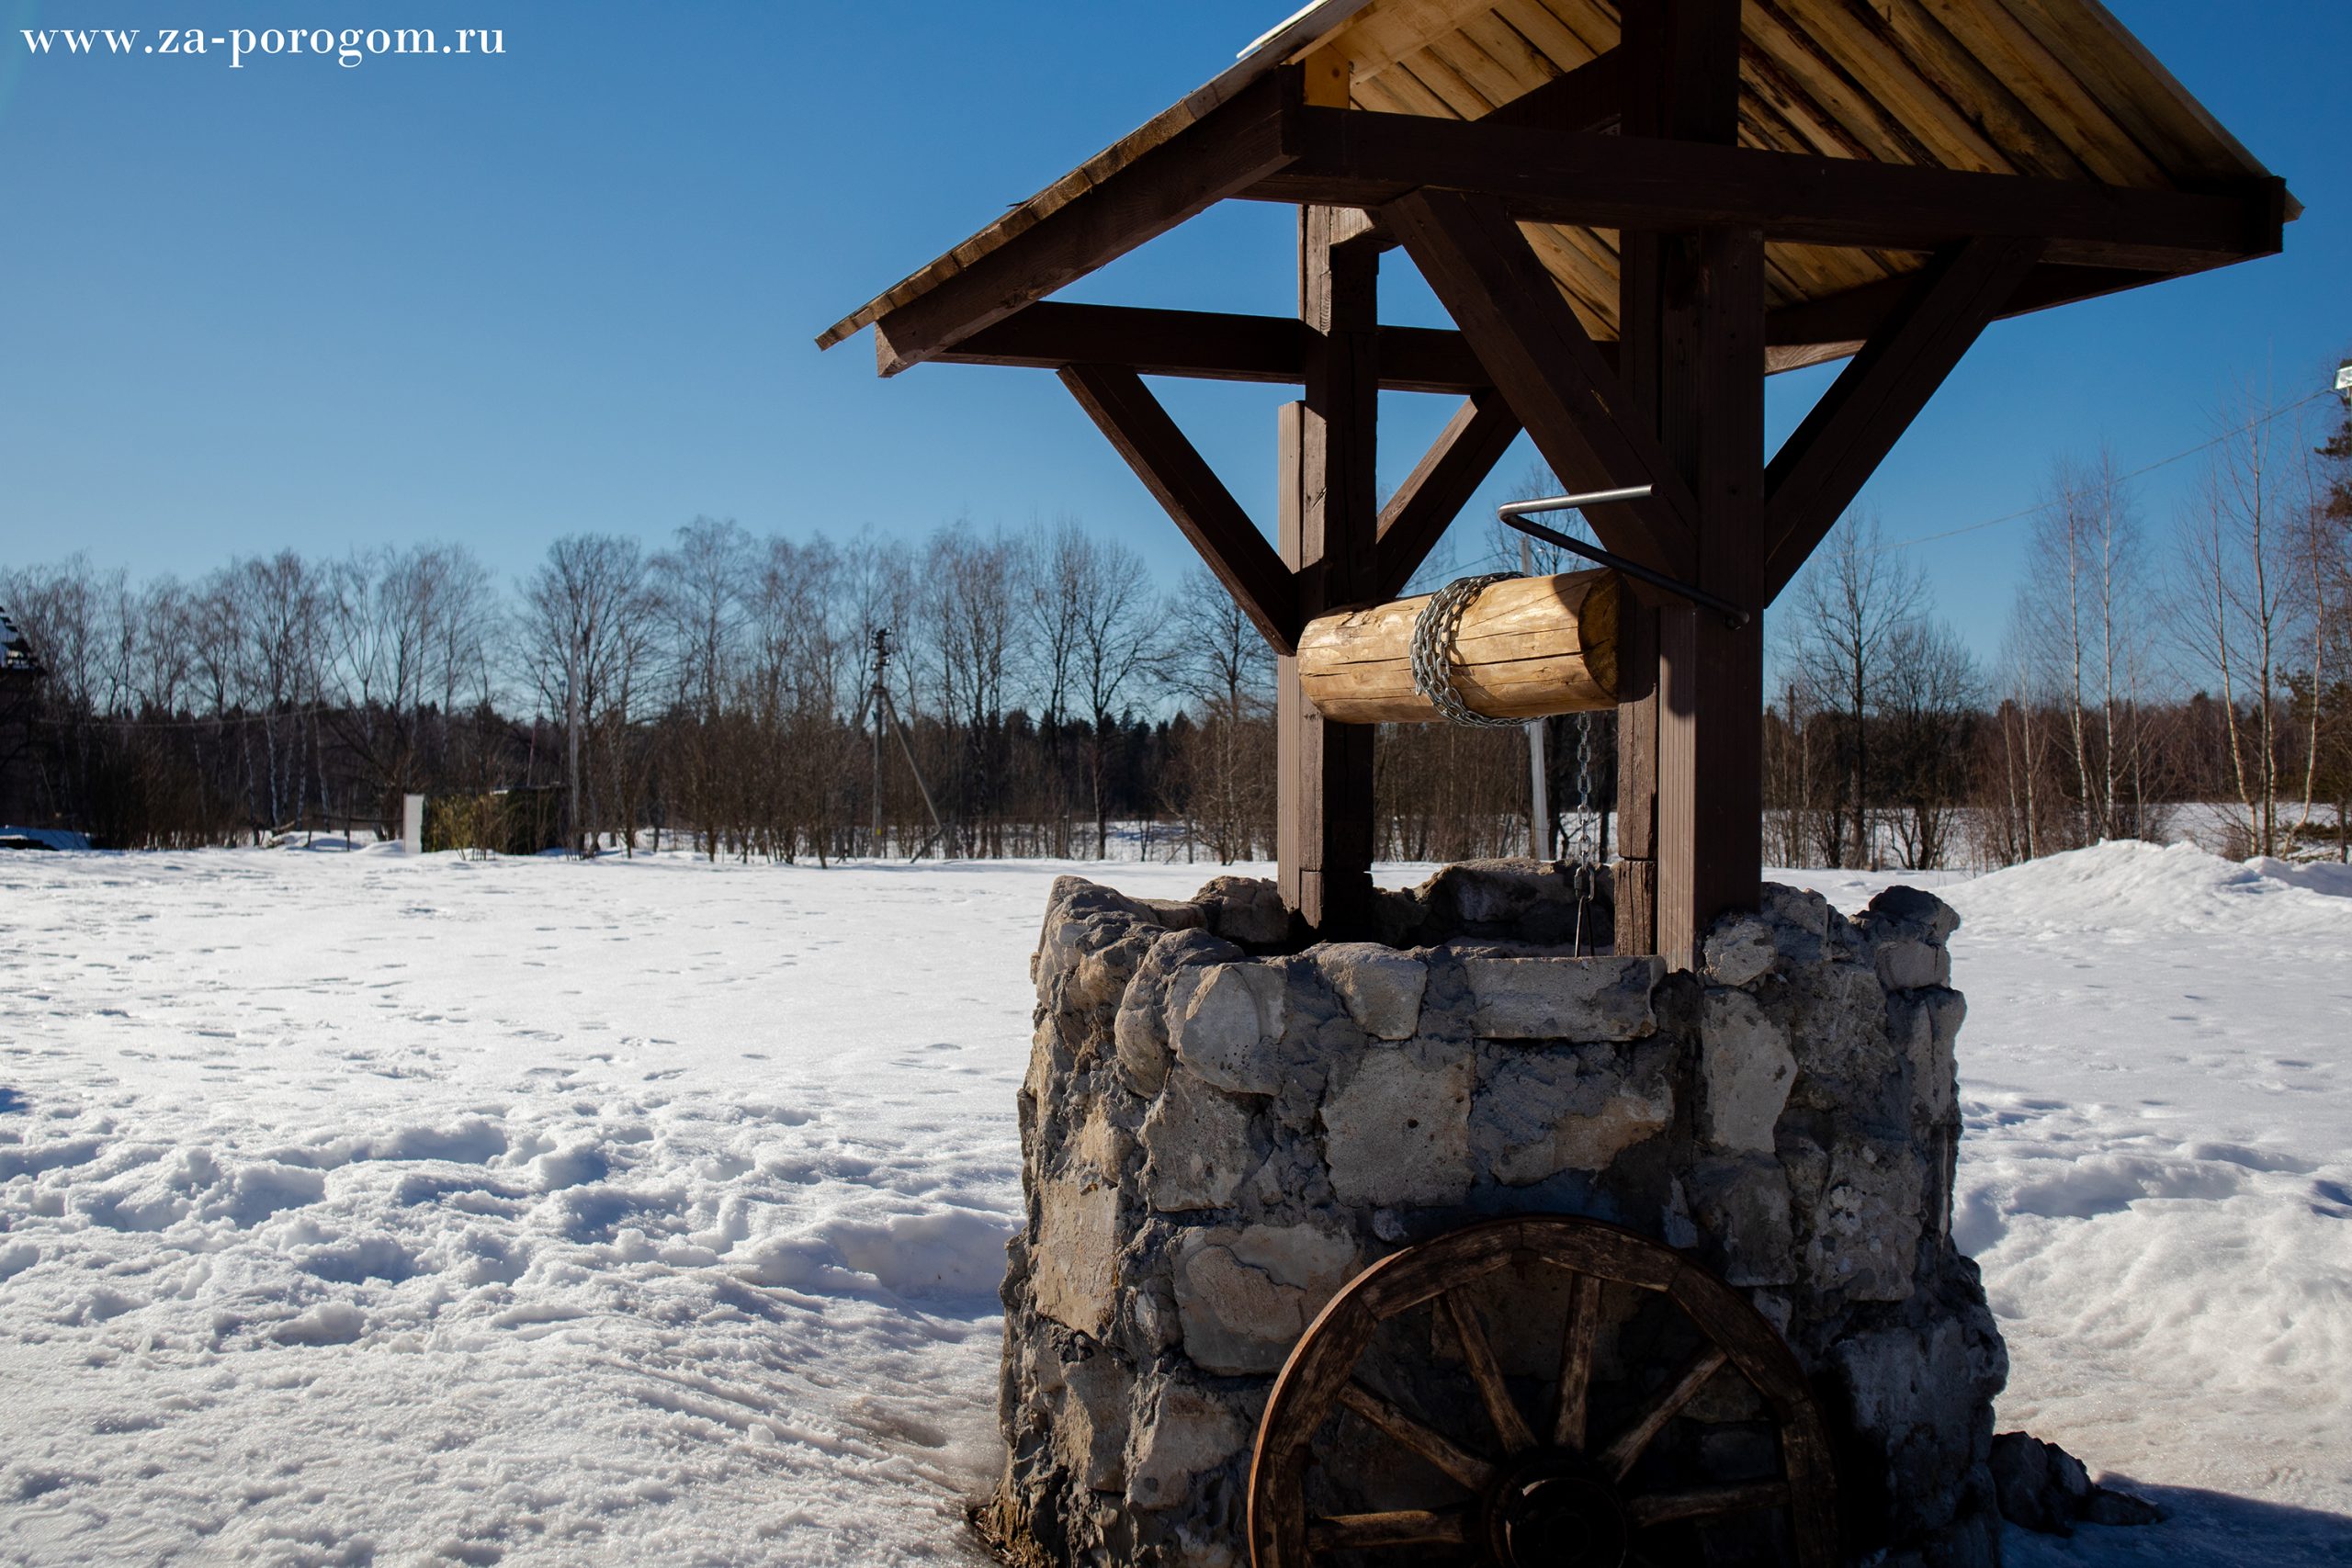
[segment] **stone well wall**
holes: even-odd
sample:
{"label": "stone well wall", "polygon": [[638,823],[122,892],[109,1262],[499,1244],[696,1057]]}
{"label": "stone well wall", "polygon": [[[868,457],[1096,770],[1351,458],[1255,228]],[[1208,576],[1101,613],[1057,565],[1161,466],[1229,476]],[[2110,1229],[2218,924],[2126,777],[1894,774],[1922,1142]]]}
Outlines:
{"label": "stone well wall", "polygon": [[1056,883],[1034,967],[1038,997],[1033,1061],[1020,1100],[1028,1224],[1011,1247],[1001,1416],[1010,1459],[982,1524],[1010,1557],[1040,1563],[1246,1563],[1243,1521],[1249,1448],[1273,1373],[1326,1298],[1380,1256],[1488,1213],[1546,1211],[1609,1219],[1695,1253],[1781,1326],[1813,1378],[1835,1438],[1850,1544],[1892,1563],[1992,1564],[1999,1548],[1986,1451],[2007,1359],[1972,1263],[1953,1251],[1948,1232],[1958,1122],[1952,1047],[1963,1010],[1943,944],[1958,919],[1930,896],[1897,888],[1850,919],[1814,895],[1770,888],[1765,911],[1712,933],[1703,973],[1669,975],[1654,957],[1568,956],[1578,923],[1605,938],[1606,906],[1577,908],[1565,876],[1525,862],[1450,868],[1413,895],[1385,895],[1383,929],[1401,945],[1347,943],[1282,952],[1286,919],[1270,884],[1220,878],[1187,905],[1141,902],[1073,877]]}

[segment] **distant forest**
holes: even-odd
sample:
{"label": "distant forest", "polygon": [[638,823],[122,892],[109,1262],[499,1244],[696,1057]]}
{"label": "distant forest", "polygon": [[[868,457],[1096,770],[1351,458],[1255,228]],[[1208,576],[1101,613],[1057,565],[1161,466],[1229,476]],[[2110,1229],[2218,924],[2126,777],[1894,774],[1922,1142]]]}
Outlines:
{"label": "distant forest", "polygon": [[[1273,662],[1254,631],[1205,575],[1161,595],[1134,552],[1067,522],[1018,534],[951,525],[922,544],[753,536],[731,523],[696,519],[656,552],[610,534],[560,537],[529,579],[506,588],[464,547],[429,544],[322,561],[291,552],[232,561],[198,581],[132,578],[81,558],[0,570],[0,602],[47,674],[0,680],[0,818],[125,848],[235,845],[350,828],[397,832],[402,795],[546,790],[558,840],[582,852],[688,841],[706,855],[813,862],[916,850],[960,857],[1135,854],[1225,861],[1270,857],[1274,828]],[[1766,730],[1767,859],[1788,865],[1999,865],[2110,837],[2164,837],[2183,803],[2219,804],[2231,852],[2346,855],[2352,803],[2352,419],[2318,445],[2265,414],[2216,443],[2195,505],[2153,543],[2126,477],[2103,455],[2056,464],[2026,534],[2023,581],[1999,656],[1981,661],[1935,615],[1927,579],[1870,515],[1849,516],[1771,615],[1775,677]],[[1527,742],[1519,731],[1385,726],[1376,750],[1381,856],[1433,861],[1524,852],[1529,842]],[[1614,716],[1547,721],[1551,804],[1581,848],[1598,850],[1614,785]],[[875,648],[885,627],[894,639],[884,680],[899,727],[876,729]]]}

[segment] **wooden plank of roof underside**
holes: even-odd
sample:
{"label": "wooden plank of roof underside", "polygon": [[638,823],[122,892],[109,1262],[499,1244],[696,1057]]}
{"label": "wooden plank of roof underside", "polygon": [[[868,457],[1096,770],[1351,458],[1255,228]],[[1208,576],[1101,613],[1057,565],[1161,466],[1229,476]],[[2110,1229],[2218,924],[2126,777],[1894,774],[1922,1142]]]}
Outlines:
{"label": "wooden plank of roof underside", "polygon": [[1514,84],[1500,78],[1500,69],[1473,47],[1461,45],[1456,35],[1449,35],[1392,64],[1384,74],[1391,77],[1405,72],[1445,107],[1448,118],[1477,119],[1497,105],[1517,96]]}
{"label": "wooden plank of roof underside", "polygon": [[[2008,174],[2022,172],[2007,152],[1989,139],[1969,116],[1920,73],[1876,12],[1830,0],[1789,0],[1785,20],[1805,31],[1816,48],[1925,151],[1924,162],[1978,172]],[[1760,24],[1780,21],[1783,15],[1761,0],[1748,11]]]}
{"label": "wooden plank of roof underside", "polygon": [[1538,0],[1492,0],[1491,12],[1532,43],[1562,73],[1589,62],[1615,45],[1619,32],[1613,21],[1601,26],[1591,14],[1579,7],[1567,7],[1575,16]]}
{"label": "wooden plank of roof underside", "polygon": [[2008,12],[2049,47],[2064,53],[2083,86],[2183,183],[2235,181],[2265,173],[2263,165],[2097,0],[2002,0]]}
{"label": "wooden plank of roof underside", "polygon": [[2043,123],[2051,128],[2080,159],[2093,176],[2105,184],[2168,190],[2177,186],[2157,160],[2100,106],[2069,68],[1996,0],[1923,0],[1932,13],[1964,48],[2004,79]]}
{"label": "wooden plank of roof underside", "polygon": [[1333,38],[1329,45],[1350,60],[1354,75],[1360,80],[1379,74],[1400,59],[1423,48],[1431,37],[1451,28],[1455,15],[1484,0],[1377,0]]}
{"label": "wooden plank of roof underside", "polygon": [[1617,279],[1619,264],[1614,231],[1525,222],[1519,227],[1589,335],[1599,340],[1613,340],[1619,335]]}
{"label": "wooden plank of roof underside", "polygon": [[1924,255],[1905,253],[1864,252],[1849,248],[1767,243],[1766,251],[1767,304],[1771,309],[1833,297],[1918,270],[1924,264]]}
{"label": "wooden plank of roof underside", "polygon": [[[1775,67],[1790,97],[1782,107],[1802,130],[1831,125],[1866,158],[1878,163],[1934,165],[1938,161],[1933,152],[1840,63],[1805,25],[1786,15],[1770,0],[1746,0],[1743,9],[1745,41]],[[1841,155],[1841,150],[1826,145],[1807,150],[1832,156]]]}
{"label": "wooden plank of roof underside", "polygon": [[2005,80],[1964,47],[1918,0],[1876,0],[1878,17],[1920,78],[1969,115],[1986,138],[1998,146],[2018,172],[2051,178],[2083,179],[2094,177],[2075,152],[2014,93]]}
{"label": "wooden plank of roof underside", "polygon": [[1866,146],[1813,101],[1798,84],[1757,45],[1743,45],[1740,141],[1745,145],[1808,155],[1869,158]]}

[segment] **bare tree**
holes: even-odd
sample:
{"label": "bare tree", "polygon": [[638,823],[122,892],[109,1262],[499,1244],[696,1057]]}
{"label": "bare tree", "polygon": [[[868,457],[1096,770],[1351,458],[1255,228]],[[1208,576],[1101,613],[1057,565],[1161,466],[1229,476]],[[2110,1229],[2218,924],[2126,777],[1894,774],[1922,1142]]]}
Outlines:
{"label": "bare tree", "polygon": [[461,705],[487,703],[497,608],[490,573],[464,546],[427,543],[401,550],[386,549],[339,562],[322,573],[329,728],[368,775],[372,795],[368,816],[389,829],[402,795],[422,788],[435,751],[447,745],[450,717]]}
{"label": "bare tree", "polygon": [[1160,614],[1148,587],[1145,564],[1132,550],[1114,541],[1091,540],[1080,536],[1083,547],[1077,550],[1076,575],[1080,585],[1074,665],[1076,690],[1086,703],[1091,720],[1088,753],[1098,860],[1107,855],[1110,802],[1107,785],[1111,750],[1124,703],[1136,695],[1160,663]]}
{"label": "bare tree", "polygon": [[1018,547],[1001,533],[981,536],[966,522],[934,536],[925,567],[932,595],[928,616],[944,712],[955,730],[960,779],[959,811],[964,826],[964,853],[991,855],[1002,852],[1004,824],[1001,812],[1007,758],[1003,721],[1011,703],[1020,588]]}
{"label": "bare tree", "polygon": [[1070,727],[1070,703],[1079,681],[1088,597],[1094,592],[1095,546],[1072,517],[1064,516],[1050,528],[1023,541],[1022,620],[1028,637],[1044,750],[1050,853],[1066,856],[1071,850],[1069,804],[1064,795],[1063,748]]}
{"label": "bare tree", "polygon": [[2063,459],[2054,467],[2042,509],[2036,516],[2015,620],[2036,684],[2060,712],[2073,779],[2077,842],[2143,834],[2148,829],[2137,693],[2144,666],[2147,628],[2137,613],[2148,599],[2140,530],[2131,497],[2109,452],[2089,462]]}
{"label": "bare tree", "polygon": [[1224,863],[1249,858],[1271,840],[1274,818],[1273,654],[1235,599],[1203,569],[1194,568],[1170,603],[1168,678],[1175,690],[1192,700],[1196,716],[1183,753],[1187,827]]}
{"label": "bare tree", "polygon": [[1931,869],[1950,864],[1971,782],[1970,770],[1983,694],[1981,680],[1966,647],[1947,625],[1920,616],[1896,626],[1886,641],[1879,709],[1892,813],[1892,836],[1904,869]]}
{"label": "bare tree", "polygon": [[2273,411],[2249,405],[2215,448],[2199,507],[2182,526],[2185,549],[2177,590],[2178,646],[2187,664],[2216,683],[2231,784],[2241,814],[2236,824],[2249,853],[2277,854],[2285,843],[2281,797],[2291,785],[2286,745],[2292,714],[2287,674],[2306,658],[2314,665],[2324,626],[2309,540],[2319,500],[2301,486],[2309,472],[2277,450]]}
{"label": "bare tree", "polygon": [[627,803],[611,798],[625,789],[627,759],[596,754],[623,750],[634,683],[640,673],[649,640],[645,563],[635,541],[609,535],[571,535],[556,540],[540,569],[523,587],[521,652],[528,679],[561,729],[565,752],[566,837],[576,853],[587,853],[607,817],[629,827]]}
{"label": "bare tree", "polygon": [[753,543],[737,524],[700,517],[676,530],[673,547],[651,558],[647,574],[648,604],[658,627],[671,706],[671,759],[676,793],[710,860],[718,854],[730,765],[727,707],[737,678],[746,614],[742,597],[750,584]]}
{"label": "bare tree", "polygon": [[1884,687],[1884,656],[1891,639],[1914,615],[1925,595],[1925,579],[1917,566],[1886,547],[1878,520],[1869,513],[1849,513],[1834,527],[1798,581],[1798,610],[1781,623],[1789,629],[1788,656],[1815,710],[1833,724],[1838,807],[1825,815],[1827,830],[1821,847],[1830,866],[1872,866],[1876,857],[1869,810],[1875,779],[1871,765],[1869,718]]}

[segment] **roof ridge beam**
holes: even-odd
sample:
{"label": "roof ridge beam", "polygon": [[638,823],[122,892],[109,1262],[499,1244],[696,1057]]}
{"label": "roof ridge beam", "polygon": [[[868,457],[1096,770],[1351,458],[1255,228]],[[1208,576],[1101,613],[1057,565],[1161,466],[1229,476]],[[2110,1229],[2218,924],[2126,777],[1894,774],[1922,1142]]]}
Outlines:
{"label": "roof ridge beam", "polygon": [[1755,227],[1771,241],[1898,250],[1935,250],[1981,235],[2045,239],[2050,262],[2171,273],[2273,253],[2279,248],[2284,188],[2274,177],[2233,193],[2147,191],[2020,175],[1975,173],[1647,138],[1575,133],[1374,111],[1300,107],[1296,158],[1240,194],[1254,199],[1385,208],[1418,186],[1454,190],[1493,198],[1518,220],[1616,229],[1685,231],[1713,227]]}

